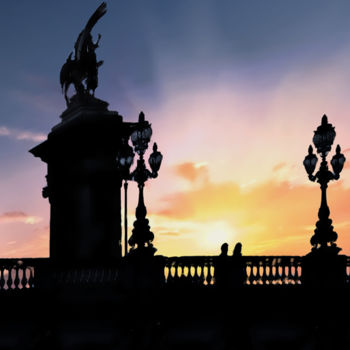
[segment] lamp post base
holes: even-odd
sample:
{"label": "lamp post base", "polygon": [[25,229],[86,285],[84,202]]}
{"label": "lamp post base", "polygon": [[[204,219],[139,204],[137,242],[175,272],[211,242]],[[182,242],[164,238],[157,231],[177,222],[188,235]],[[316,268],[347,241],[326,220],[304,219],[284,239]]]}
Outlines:
{"label": "lamp post base", "polygon": [[315,248],[303,258],[302,276],[303,286],[315,288],[336,288],[344,286],[346,283],[346,256],[338,254],[341,248],[334,246],[329,246],[325,247]]}

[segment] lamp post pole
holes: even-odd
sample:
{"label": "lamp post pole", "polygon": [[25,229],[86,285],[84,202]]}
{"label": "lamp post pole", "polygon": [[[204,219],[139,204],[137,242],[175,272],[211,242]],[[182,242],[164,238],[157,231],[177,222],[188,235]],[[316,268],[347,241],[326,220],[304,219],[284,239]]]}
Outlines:
{"label": "lamp post pole", "polygon": [[326,159],[327,156],[330,151],[336,134],[332,125],[328,123],[327,115],[323,115],[321,124],[314,133],[313,142],[319,154],[321,155],[321,162],[319,170],[313,175],[318,160],[311,145],[309,147],[308,154],[305,158],[303,163],[309,178],[313,182],[317,181],[320,185],[321,191],[321,204],[318,213],[318,217],[319,219],[316,224],[316,228],[310,242],[313,247],[312,251],[327,252],[337,254],[342,249],[336,246],[335,242],[338,236],[336,232],[334,232],[331,219],[329,218],[330,212],[327,202],[327,189],[329,181],[334,180],[338,180],[346,159],[342,153],[339,144],[336,148],[336,152],[331,161],[333,172],[328,169],[328,163]]}
{"label": "lamp post pole", "polygon": [[124,252],[124,256],[126,256],[128,252],[128,229],[127,210],[127,196],[128,184],[127,180],[124,180],[124,231],[125,229],[124,236],[124,248],[125,246]]}

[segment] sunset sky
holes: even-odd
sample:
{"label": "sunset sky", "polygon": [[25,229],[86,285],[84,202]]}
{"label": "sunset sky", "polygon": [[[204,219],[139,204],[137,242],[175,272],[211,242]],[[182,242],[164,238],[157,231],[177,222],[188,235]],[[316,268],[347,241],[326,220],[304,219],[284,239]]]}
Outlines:
{"label": "sunset sky", "polygon": [[[350,1],[288,0],[176,0],[107,1],[107,13],[94,28],[92,35],[103,34],[96,55],[105,62],[99,71],[99,85],[95,96],[106,101],[128,121],[136,121],[141,109],[152,124],[154,138],[164,156],[158,179],[148,181],[145,192],[145,199],[158,253],[168,256],[218,254],[222,243],[229,242],[231,252],[236,242],[242,242],[244,255],[302,255],[308,253],[320,202],[320,190],[317,184],[309,182],[302,163],[316,128],[325,113],[336,128],[335,146],[339,142],[348,161],[339,181],[330,184],[328,194],[331,217],[339,237],[337,242],[344,254],[350,254]],[[0,257],[48,256],[49,236],[49,202],[41,197],[41,189],[45,184],[46,166],[27,151],[44,140],[66,106],[59,86],[59,72],[85,23],[101,2],[92,0],[30,1],[1,1],[0,8],[0,26],[2,36],[0,102]],[[131,230],[137,199],[136,183],[129,186],[129,222]]]}

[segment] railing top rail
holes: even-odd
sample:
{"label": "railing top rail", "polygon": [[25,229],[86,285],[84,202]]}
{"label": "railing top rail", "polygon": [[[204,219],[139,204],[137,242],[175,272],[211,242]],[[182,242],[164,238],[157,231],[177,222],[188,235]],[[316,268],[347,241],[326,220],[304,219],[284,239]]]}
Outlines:
{"label": "railing top rail", "polygon": [[36,265],[42,263],[44,263],[50,261],[50,259],[48,258],[0,258],[0,265],[17,265],[23,263],[21,264],[28,265]]}
{"label": "railing top rail", "polygon": [[[289,260],[293,259],[295,260],[299,260],[303,258],[302,256],[292,256],[280,255],[276,255],[256,256],[244,255],[243,254],[242,259],[247,260],[255,260],[274,259],[278,259]],[[220,256],[216,255],[212,255],[214,256],[174,256],[168,257],[164,256],[163,258],[166,260],[194,260],[192,261],[211,260],[216,259]],[[350,256],[349,259],[350,261]]]}

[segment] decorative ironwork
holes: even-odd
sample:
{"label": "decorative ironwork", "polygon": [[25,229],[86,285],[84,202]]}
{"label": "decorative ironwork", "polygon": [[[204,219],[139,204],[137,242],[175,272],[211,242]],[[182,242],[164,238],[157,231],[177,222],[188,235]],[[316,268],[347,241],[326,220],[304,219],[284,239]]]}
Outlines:
{"label": "decorative ironwork", "polygon": [[333,172],[328,169],[328,163],[325,159],[330,151],[336,134],[333,126],[329,123],[326,115],[323,115],[321,124],[314,133],[313,142],[319,154],[321,155],[321,162],[319,170],[313,175],[318,160],[316,155],[313,153],[313,149],[311,145],[309,146],[308,153],[303,162],[304,166],[310,180],[311,181],[316,181],[320,184],[321,192],[321,205],[318,214],[319,219],[316,224],[316,228],[310,242],[313,247],[313,251],[336,254],[342,249],[337,247],[335,242],[338,236],[336,232],[334,232],[331,219],[329,218],[330,212],[327,201],[326,191],[330,180],[338,180],[346,159],[342,153],[339,144],[336,148],[336,152],[331,161]]}
{"label": "decorative ironwork", "polygon": [[147,211],[144,201],[144,194],[143,192],[145,183],[148,179],[157,177],[163,156],[158,150],[156,142],[153,146],[153,151],[149,158],[149,163],[151,171],[146,168],[144,154],[148,147],[152,134],[152,128],[148,121],[145,120],[145,116],[142,111],[139,115],[139,120],[134,129],[131,135],[131,140],[135,151],[139,156],[136,167],[130,174],[130,167],[133,163],[134,155],[133,151],[126,141],[124,141],[124,146],[117,160],[118,165],[122,173],[122,176],[125,181],[130,180],[137,182],[139,190],[138,204],[136,210],[136,219],[133,225],[132,235],[127,242],[132,247],[130,253],[135,254],[136,252],[141,255],[144,254],[150,256],[154,255],[156,248],[154,248],[152,242],[154,238],[154,234],[150,230],[149,221],[146,217]]}

